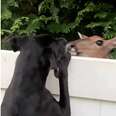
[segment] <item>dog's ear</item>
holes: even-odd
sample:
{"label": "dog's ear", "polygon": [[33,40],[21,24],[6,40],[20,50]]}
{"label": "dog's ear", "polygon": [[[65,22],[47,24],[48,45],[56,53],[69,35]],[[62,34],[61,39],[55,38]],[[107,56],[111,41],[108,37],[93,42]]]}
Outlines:
{"label": "dog's ear", "polygon": [[51,54],[52,54],[50,59],[50,63],[53,70],[54,68],[54,74],[57,78],[64,77],[66,74],[67,76],[67,69],[70,59],[70,55],[71,54],[67,53],[66,47],[67,41],[63,38],[57,38],[55,42],[54,41],[52,45],[51,43]]}
{"label": "dog's ear", "polygon": [[54,55],[51,57],[51,61],[50,62],[52,63],[50,63],[52,67],[52,68],[54,71],[54,73],[55,77],[60,78],[66,77],[67,75],[67,70],[70,59],[70,54],[64,54],[64,56],[60,56],[60,53],[58,53],[59,55],[58,54],[56,58]]}
{"label": "dog's ear", "polygon": [[65,77],[63,78],[67,77],[68,73],[68,70],[67,72],[69,63],[71,56],[70,58],[70,54],[65,54],[64,58],[63,56],[62,58],[59,62],[58,64],[59,70],[58,69],[59,73],[60,74],[58,74],[60,78],[62,78]]}
{"label": "dog's ear", "polygon": [[17,51],[21,49],[22,45],[23,46],[27,39],[26,40],[26,36],[11,36],[13,37],[9,37],[8,43],[9,43],[13,51]]}

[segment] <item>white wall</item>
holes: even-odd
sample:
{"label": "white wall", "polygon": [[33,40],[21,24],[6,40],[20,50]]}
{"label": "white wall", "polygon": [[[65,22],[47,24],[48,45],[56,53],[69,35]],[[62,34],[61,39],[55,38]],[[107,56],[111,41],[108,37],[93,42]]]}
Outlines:
{"label": "white wall", "polygon": [[[116,72],[116,60],[108,60],[91,58],[87,58],[73,57],[70,64],[69,69],[69,87],[71,102],[71,108],[72,116],[116,116]],[[12,77],[16,59],[18,53],[14,53],[10,51],[6,52],[7,51],[1,51],[1,61],[2,67],[1,80],[1,88],[2,92],[1,94],[3,98],[4,94],[4,93],[9,84]],[[47,84],[47,88],[49,88],[52,92],[57,99],[58,97],[58,81],[54,78],[53,73],[54,72],[50,72]]]}

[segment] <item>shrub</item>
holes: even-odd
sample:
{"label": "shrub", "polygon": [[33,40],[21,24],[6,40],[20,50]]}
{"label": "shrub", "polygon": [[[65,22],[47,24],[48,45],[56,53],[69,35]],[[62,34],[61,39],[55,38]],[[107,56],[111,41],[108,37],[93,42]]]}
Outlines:
{"label": "shrub", "polygon": [[[76,39],[74,38],[78,36],[77,33],[78,31],[83,33],[87,35],[91,35],[96,34],[100,35],[108,39],[112,38],[112,37],[116,36],[116,14],[115,16],[116,11],[115,7],[111,1],[110,0],[110,5],[109,3],[99,2],[99,0],[1,0],[2,7],[1,24],[1,31],[2,39],[3,39],[10,34],[14,33],[15,34],[22,35],[24,34],[29,35],[33,33],[38,33],[36,34],[43,33],[51,33],[56,35],[64,36],[69,40]],[[116,58],[116,55],[112,55],[115,56]]]}

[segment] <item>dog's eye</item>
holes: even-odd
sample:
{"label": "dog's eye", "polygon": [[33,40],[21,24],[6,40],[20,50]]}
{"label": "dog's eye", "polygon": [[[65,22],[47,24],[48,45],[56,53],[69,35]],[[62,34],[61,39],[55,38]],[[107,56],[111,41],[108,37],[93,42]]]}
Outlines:
{"label": "dog's eye", "polygon": [[102,46],[104,42],[101,40],[97,40],[96,43],[98,46]]}

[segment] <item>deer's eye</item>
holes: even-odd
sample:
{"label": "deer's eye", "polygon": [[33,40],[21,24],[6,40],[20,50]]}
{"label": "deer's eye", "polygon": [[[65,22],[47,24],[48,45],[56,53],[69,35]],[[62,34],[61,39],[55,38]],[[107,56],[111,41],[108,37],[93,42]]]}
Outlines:
{"label": "deer's eye", "polygon": [[98,46],[102,46],[104,42],[101,40],[97,40],[96,43]]}

